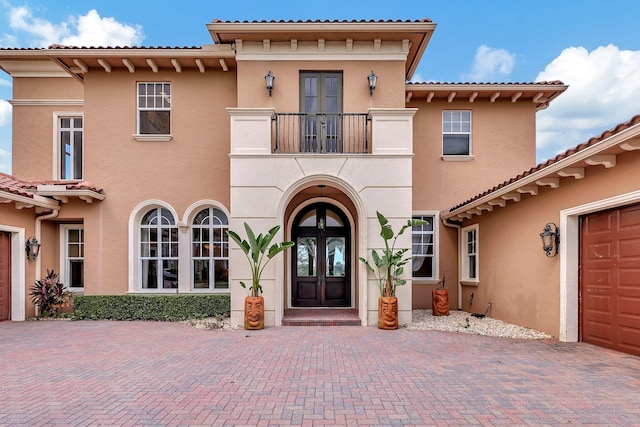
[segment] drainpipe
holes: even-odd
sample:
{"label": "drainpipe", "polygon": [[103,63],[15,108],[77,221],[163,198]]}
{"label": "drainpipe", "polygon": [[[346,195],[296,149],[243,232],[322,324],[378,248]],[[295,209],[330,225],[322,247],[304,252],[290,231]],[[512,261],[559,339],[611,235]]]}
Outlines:
{"label": "drainpipe", "polygon": [[[458,282],[457,303],[457,309],[460,310],[462,309],[462,285],[460,284],[461,270],[459,253],[460,249],[460,232],[462,227],[460,222],[450,221],[447,219],[443,219],[441,223],[447,227],[453,228],[457,230],[457,257],[458,273],[458,277],[457,284]],[[444,210],[440,215],[441,219],[445,212]]]}
{"label": "drainpipe", "polygon": [[[58,217],[59,210],[53,210],[51,213],[44,215],[36,217],[35,222],[35,236],[38,241],[42,243],[41,235],[42,221]],[[41,279],[41,258],[42,257],[38,256],[35,261],[36,265],[35,276],[36,281]]]}

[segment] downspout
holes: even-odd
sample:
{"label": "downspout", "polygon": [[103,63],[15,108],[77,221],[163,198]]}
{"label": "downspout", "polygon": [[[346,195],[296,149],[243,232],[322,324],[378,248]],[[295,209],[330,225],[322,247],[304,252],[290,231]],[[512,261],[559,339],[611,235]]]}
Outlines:
{"label": "downspout", "polygon": [[[57,217],[59,213],[59,210],[53,210],[51,213],[44,215],[36,217],[35,222],[35,236],[38,242],[42,242],[41,235],[42,221],[51,219]],[[41,257],[39,256],[35,259],[36,265],[35,278],[36,282],[42,278],[41,269]]]}
{"label": "downspout", "polygon": [[457,297],[457,309],[460,310],[462,309],[462,286],[460,282],[461,273],[460,258],[460,235],[462,224],[458,222],[452,221],[448,219],[441,219],[444,226],[456,229],[457,231],[457,249],[456,247],[457,258],[456,262],[458,266],[458,277],[457,284],[458,288]]}

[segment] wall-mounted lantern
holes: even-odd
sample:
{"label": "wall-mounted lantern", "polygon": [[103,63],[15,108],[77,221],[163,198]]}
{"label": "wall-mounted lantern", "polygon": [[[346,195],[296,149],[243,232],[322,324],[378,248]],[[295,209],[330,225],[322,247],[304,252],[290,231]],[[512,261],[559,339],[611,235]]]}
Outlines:
{"label": "wall-mounted lantern", "polygon": [[377,76],[374,72],[373,69],[370,74],[367,76],[370,92],[371,97],[376,87],[377,81]]}
{"label": "wall-mounted lantern", "polygon": [[542,247],[547,257],[555,257],[558,253],[558,248],[560,240],[560,233],[559,229],[555,223],[547,223],[544,228],[540,235],[542,242]]}
{"label": "wall-mounted lantern", "polygon": [[32,236],[26,241],[25,248],[26,254],[28,259],[32,261],[35,261],[39,255],[40,247],[41,245],[35,237],[36,236]]}
{"label": "wall-mounted lantern", "polygon": [[275,78],[270,69],[267,74],[265,76],[265,80],[266,88],[270,96],[272,95],[272,91]]}

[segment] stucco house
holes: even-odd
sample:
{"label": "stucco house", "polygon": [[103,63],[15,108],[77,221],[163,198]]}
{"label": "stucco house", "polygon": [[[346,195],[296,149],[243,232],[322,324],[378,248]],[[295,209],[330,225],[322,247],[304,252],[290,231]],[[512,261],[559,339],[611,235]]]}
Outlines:
{"label": "stucco house", "polygon": [[[334,308],[353,312],[362,326],[376,323],[377,284],[357,258],[381,246],[376,211],[385,214],[397,228],[412,216],[427,219],[429,224],[404,235],[399,245],[412,249],[414,260],[406,275],[409,285],[399,288],[400,323],[410,322],[412,309],[431,308],[431,291],[445,275],[452,308],[474,309],[492,301],[491,315],[544,331],[565,340],[577,340],[577,300],[561,305],[562,298],[575,299],[575,284],[558,287],[569,258],[566,239],[560,239],[560,256],[550,260],[540,248],[540,229],[550,221],[566,226],[558,209],[570,200],[561,194],[569,178],[578,189],[574,205],[596,196],[589,182],[592,169],[605,194],[637,191],[638,185],[624,165],[638,153],[621,145],[573,164],[570,154],[535,168],[535,115],[568,88],[561,82],[501,83],[409,83],[437,26],[428,19],[411,21],[213,21],[206,25],[213,43],[197,47],[70,47],[0,49],[0,67],[13,78],[13,176],[0,175],[0,319],[23,320],[35,313],[25,290],[51,267],[60,272],[63,283],[83,294],[231,293],[232,322],[241,325],[244,292],[237,283],[250,277],[241,252],[227,241],[226,229],[241,230],[245,221],[258,231],[281,225],[279,239],[294,240],[296,247],[270,264],[263,282],[267,326],[282,326],[288,312],[300,308]],[[24,246],[32,235],[40,244],[39,257],[28,259]],[[599,176],[624,172],[628,174],[625,184]],[[475,230],[477,254],[470,254],[469,230]],[[521,184],[495,185],[516,176]],[[608,167],[611,156],[619,158],[616,168]],[[527,177],[536,172],[543,176],[531,182]],[[576,170],[583,170],[584,180],[577,180]],[[570,222],[583,211],[567,215]]]}

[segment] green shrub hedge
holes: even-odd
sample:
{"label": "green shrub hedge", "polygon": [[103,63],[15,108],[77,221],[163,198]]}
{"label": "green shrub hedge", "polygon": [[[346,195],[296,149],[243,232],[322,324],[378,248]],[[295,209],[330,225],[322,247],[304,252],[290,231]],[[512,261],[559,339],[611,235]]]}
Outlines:
{"label": "green shrub hedge", "polygon": [[223,318],[228,316],[230,312],[230,295],[226,294],[206,295],[78,295],[73,297],[73,319],[78,320],[99,320],[103,319],[122,320],[172,321],[180,321],[190,319],[213,317]]}

